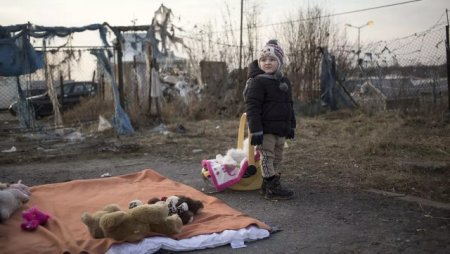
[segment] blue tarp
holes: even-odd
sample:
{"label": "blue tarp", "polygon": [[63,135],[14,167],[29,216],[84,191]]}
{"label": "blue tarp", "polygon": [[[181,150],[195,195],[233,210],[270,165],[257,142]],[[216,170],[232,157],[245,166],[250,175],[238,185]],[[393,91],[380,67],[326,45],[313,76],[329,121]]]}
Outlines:
{"label": "blue tarp", "polygon": [[36,52],[26,37],[26,33],[22,32],[17,35],[11,38],[6,38],[0,39],[0,76],[9,77],[23,75],[32,73],[39,69],[44,67],[44,60],[42,55],[36,53]]}
{"label": "blue tarp", "polygon": [[[33,73],[38,69],[44,67],[44,61],[42,56],[36,53],[33,47],[29,41],[28,36],[38,38],[50,39],[56,36],[61,37],[66,37],[75,32],[83,32],[87,30],[98,30],[101,39],[104,46],[109,46],[106,36],[106,29],[104,25],[100,24],[93,24],[81,27],[50,27],[34,25],[26,25],[0,26],[0,76],[10,77]],[[13,36],[10,34],[18,32],[20,33]],[[108,54],[112,55],[109,51]]]}

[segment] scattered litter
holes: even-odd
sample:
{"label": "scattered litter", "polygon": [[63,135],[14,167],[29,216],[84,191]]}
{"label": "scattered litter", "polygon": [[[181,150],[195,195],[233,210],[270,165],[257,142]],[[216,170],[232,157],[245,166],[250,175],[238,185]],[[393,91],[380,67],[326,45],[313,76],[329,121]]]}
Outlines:
{"label": "scattered litter", "polygon": [[230,245],[231,243],[231,246],[233,249],[240,248],[248,247],[244,244],[244,240],[240,239],[232,239]]}
{"label": "scattered litter", "polygon": [[161,123],[160,125],[152,129],[153,132],[161,132],[166,131],[166,127],[165,124]]}
{"label": "scattered litter", "polygon": [[195,149],[191,151],[194,153],[201,153],[204,151],[201,149]]}
{"label": "scattered litter", "polygon": [[12,148],[8,150],[4,150],[1,152],[7,153],[14,152],[18,151],[17,150],[15,146],[12,146]]}
{"label": "scattered litter", "polygon": [[81,141],[85,139],[84,138],[83,135],[79,132],[73,132],[69,134],[64,137],[65,140],[73,141],[77,141],[77,140]]}
{"label": "scattered litter", "polygon": [[102,179],[104,177],[108,177],[112,176],[108,173],[103,174],[101,175]]}
{"label": "scattered litter", "polygon": [[99,120],[98,131],[101,132],[106,131],[104,130],[112,129],[113,127],[111,123],[103,117],[104,116],[99,115]]}
{"label": "scattered litter", "polygon": [[179,126],[178,124],[177,131],[179,133],[186,133],[186,130],[184,126],[180,124]]}
{"label": "scattered litter", "polygon": [[166,125],[162,123],[160,125],[152,129],[153,132],[162,133],[165,135],[167,135],[171,133],[166,129]]}
{"label": "scattered litter", "polygon": [[271,226],[271,228],[269,232],[270,232],[270,234],[278,233],[279,232],[283,231],[282,229],[277,226]]}

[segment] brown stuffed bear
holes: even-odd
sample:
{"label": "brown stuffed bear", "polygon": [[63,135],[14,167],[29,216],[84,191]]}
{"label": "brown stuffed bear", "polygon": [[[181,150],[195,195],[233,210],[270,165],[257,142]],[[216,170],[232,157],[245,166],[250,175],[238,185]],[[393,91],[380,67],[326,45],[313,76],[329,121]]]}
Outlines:
{"label": "brown stuffed bear", "polygon": [[194,216],[201,212],[204,207],[202,201],[193,199],[182,195],[175,195],[177,196],[164,197],[160,199],[156,198],[153,198],[148,201],[148,204],[153,204],[159,201],[165,201],[169,209],[169,215],[178,214],[183,222],[183,225],[187,224],[193,221]]}
{"label": "brown stuffed bear", "polygon": [[120,241],[137,241],[141,240],[150,233],[156,233],[165,235],[170,237],[181,232],[182,224],[180,217],[176,214],[169,216],[169,209],[165,203],[166,202],[158,202],[154,204],[144,204],[125,211],[118,211],[105,214],[100,218],[99,225],[103,232],[105,237],[114,239]]}
{"label": "brown stuffed bear", "polygon": [[99,224],[100,218],[104,215],[108,213],[119,211],[121,210],[119,206],[115,204],[111,204],[104,207],[103,210],[95,212],[92,216],[87,212],[83,213],[81,217],[82,222],[87,226],[90,233],[93,237],[99,239],[99,238],[103,238],[105,237],[103,231],[100,227]]}

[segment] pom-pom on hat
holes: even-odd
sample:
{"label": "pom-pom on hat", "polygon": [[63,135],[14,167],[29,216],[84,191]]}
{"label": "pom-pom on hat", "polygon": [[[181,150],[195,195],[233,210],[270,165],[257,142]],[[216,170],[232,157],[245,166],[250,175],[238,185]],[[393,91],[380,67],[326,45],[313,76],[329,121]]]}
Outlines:
{"label": "pom-pom on hat", "polygon": [[258,62],[259,67],[261,68],[261,66],[260,61],[262,57],[269,56],[275,57],[277,59],[279,66],[278,65],[278,70],[281,70],[283,64],[284,54],[283,50],[278,45],[278,41],[276,40],[269,40],[263,48],[261,49]]}

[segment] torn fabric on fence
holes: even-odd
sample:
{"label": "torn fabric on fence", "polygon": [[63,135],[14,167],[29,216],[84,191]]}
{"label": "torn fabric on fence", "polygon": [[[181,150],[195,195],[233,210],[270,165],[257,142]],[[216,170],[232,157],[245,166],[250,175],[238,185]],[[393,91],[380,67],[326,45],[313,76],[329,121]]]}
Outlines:
{"label": "torn fabric on fence", "polygon": [[19,123],[20,127],[25,128],[28,130],[33,129],[33,130],[38,129],[42,129],[40,125],[37,122],[35,118],[35,114],[29,103],[28,103],[26,99],[25,94],[21,87],[19,78],[17,77],[16,77],[18,93],[18,98],[16,107],[17,113],[19,119]]}
{"label": "torn fabric on fence", "polygon": [[346,106],[353,106],[350,102],[343,94],[341,90],[336,84],[337,80],[336,74],[333,68],[333,64],[331,59],[332,57],[329,53],[326,47],[322,47],[322,54],[321,75],[320,80],[321,98],[322,106],[328,107],[332,110],[336,110],[339,108],[339,104]]}
{"label": "torn fabric on fence", "polygon": [[90,53],[97,57],[99,63],[105,70],[107,74],[110,78],[112,82],[112,88],[114,97],[115,105],[115,114],[113,118],[113,124],[115,131],[119,134],[130,134],[134,133],[134,130],[129,119],[127,115],[124,111],[120,104],[118,88],[117,87],[115,79],[110,66],[109,62],[103,52],[98,50],[92,50]]}
{"label": "torn fabric on fence", "polygon": [[78,32],[83,32],[87,30],[98,30],[100,37],[104,46],[109,46],[106,36],[106,30],[103,24],[92,24],[87,26],[79,27],[50,27],[34,25],[30,31],[30,36],[37,38],[41,38],[50,39],[56,36],[61,37],[66,37],[73,33]]}
{"label": "torn fabric on fence", "polygon": [[[44,62],[41,55],[37,54],[33,47],[29,41],[26,37],[27,33],[26,34],[25,30],[11,38],[0,38],[0,76],[9,77],[23,75],[32,73],[39,69],[44,67]],[[6,35],[4,31],[0,31],[0,34]]]}

